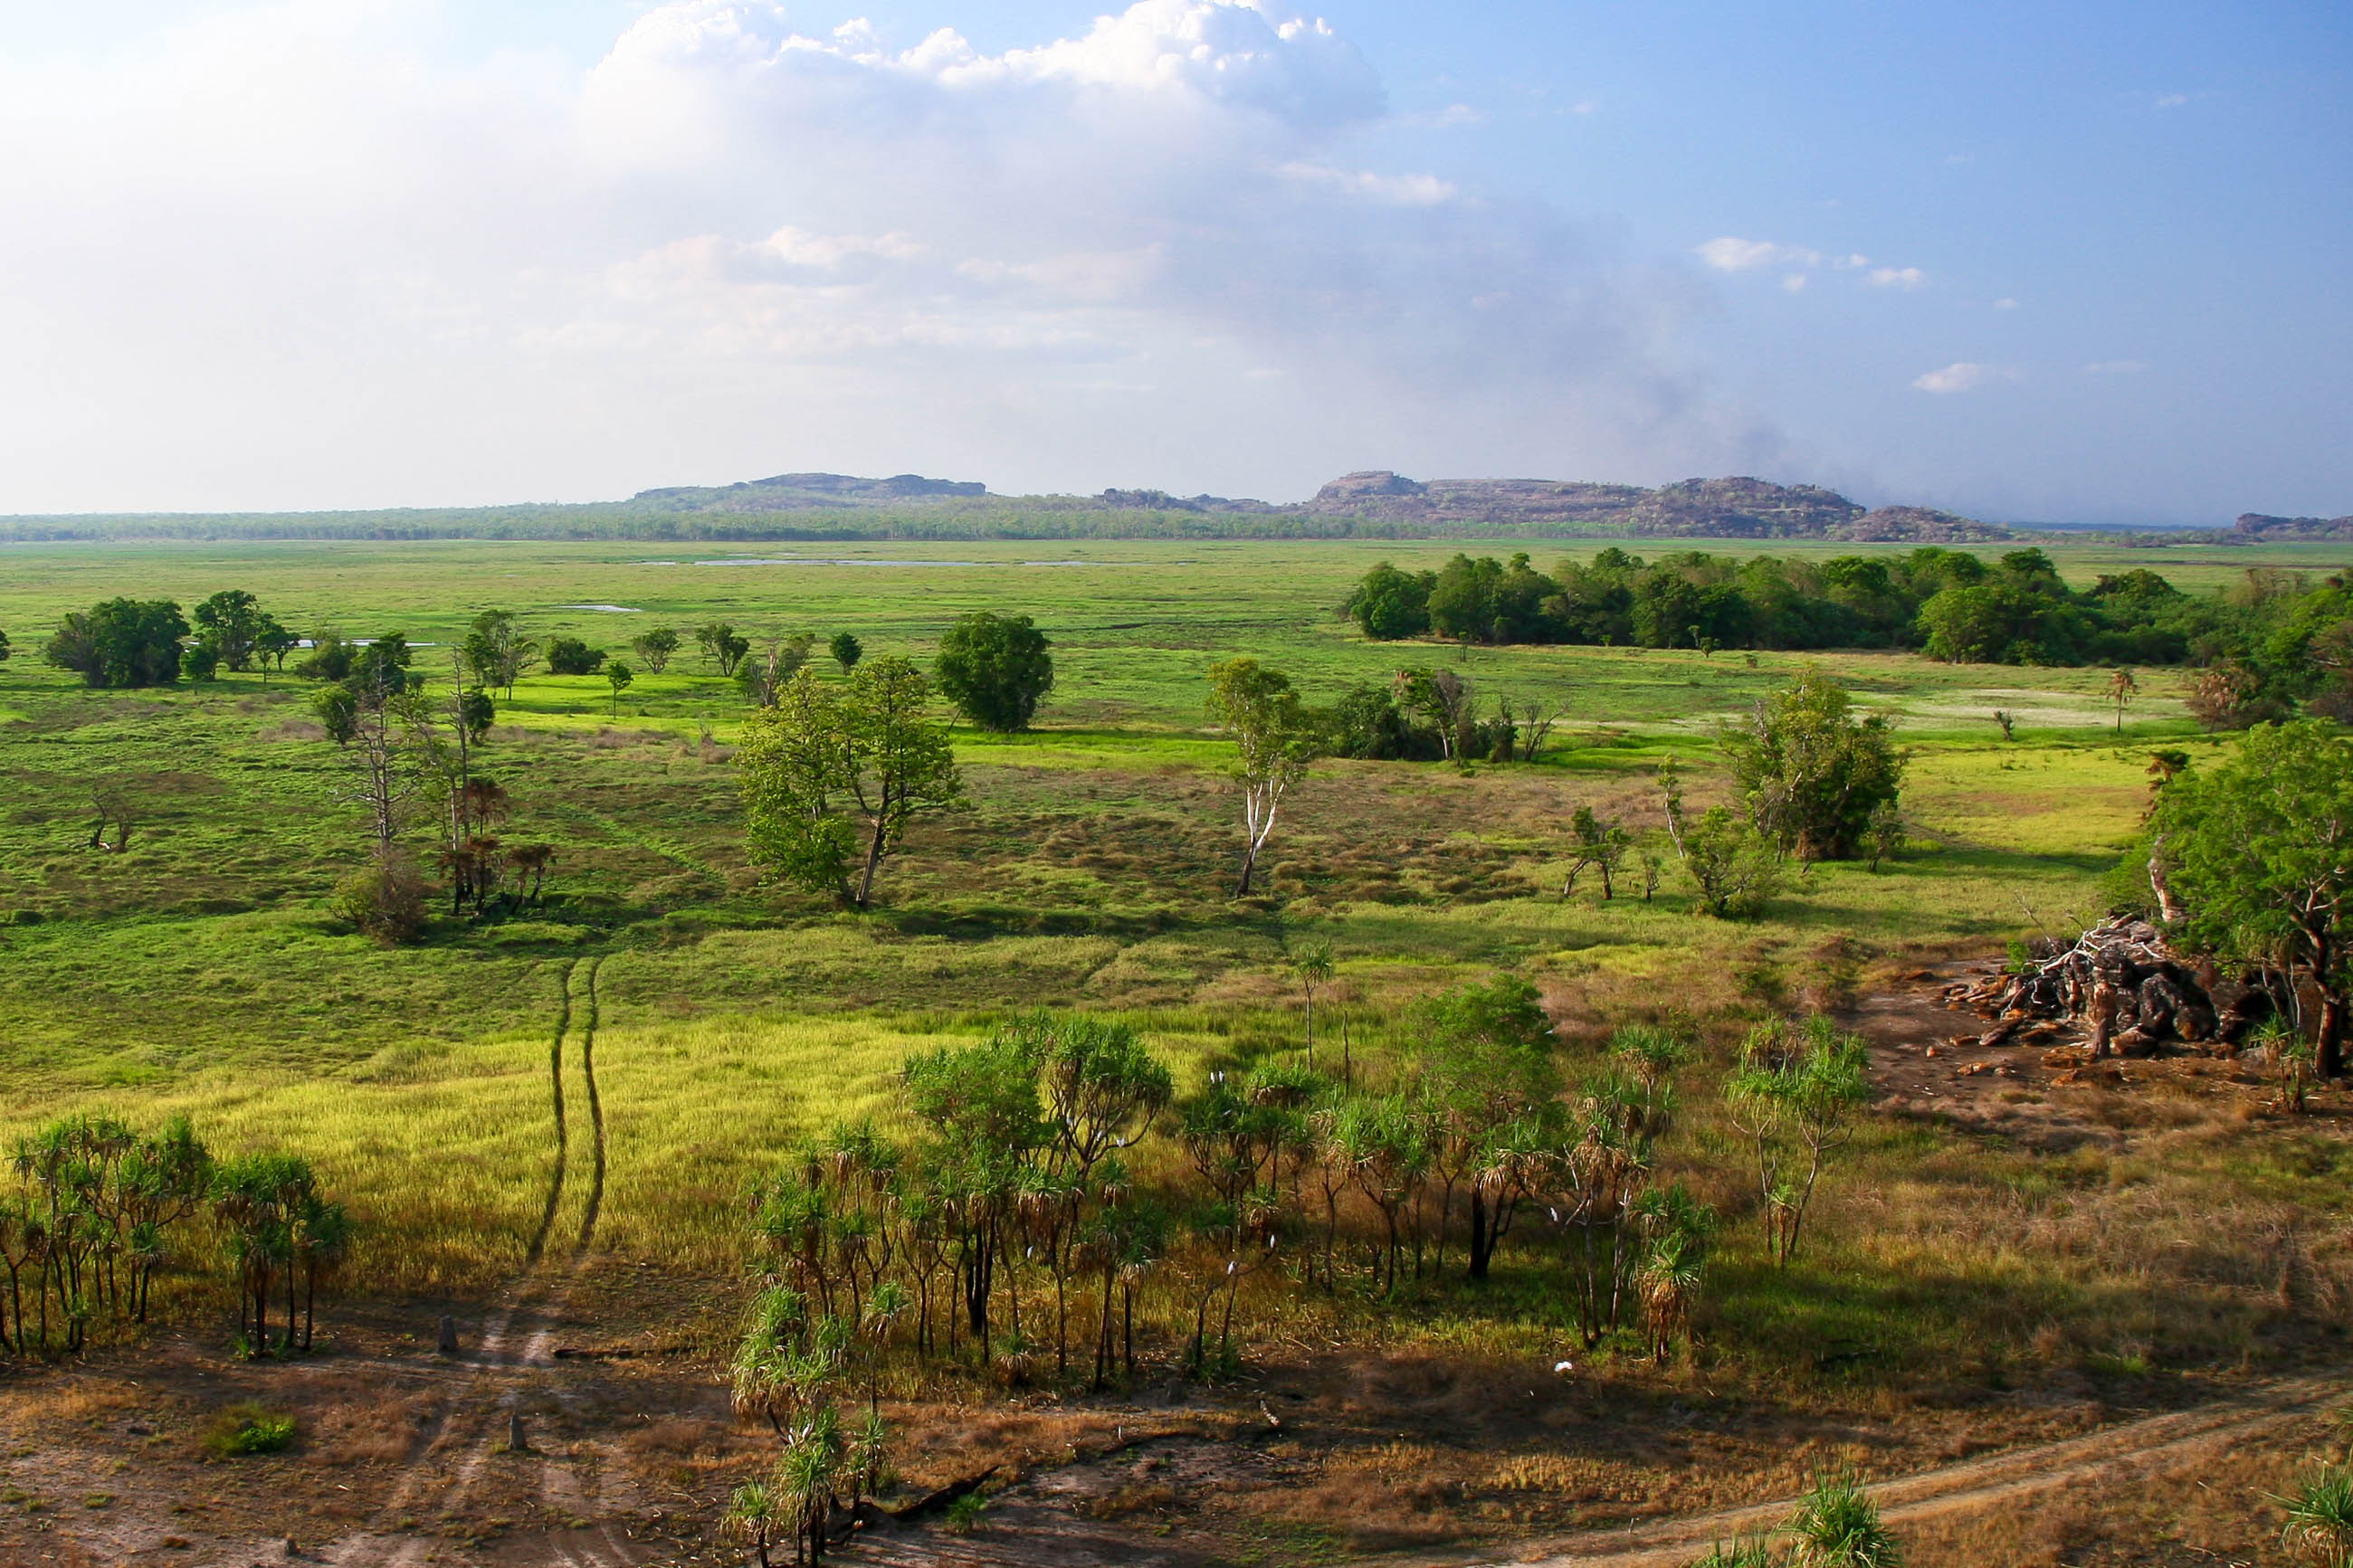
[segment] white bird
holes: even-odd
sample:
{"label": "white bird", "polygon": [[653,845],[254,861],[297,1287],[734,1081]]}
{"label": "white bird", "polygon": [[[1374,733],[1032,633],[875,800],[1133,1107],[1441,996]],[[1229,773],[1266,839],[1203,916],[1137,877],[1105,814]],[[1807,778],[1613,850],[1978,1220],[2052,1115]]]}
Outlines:
{"label": "white bird", "polygon": [[1556,1374],[1567,1374],[1574,1372],[1574,1363],[1569,1360],[1562,1360],[1555,1363],[1553,1370]]}

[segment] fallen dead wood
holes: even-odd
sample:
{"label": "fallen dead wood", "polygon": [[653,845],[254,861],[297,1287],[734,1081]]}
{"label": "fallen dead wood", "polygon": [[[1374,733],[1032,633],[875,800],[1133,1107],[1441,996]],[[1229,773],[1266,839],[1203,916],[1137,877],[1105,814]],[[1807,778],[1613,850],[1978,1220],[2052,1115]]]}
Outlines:
{"label": "fallen dead wood", "polygon": [[977,1491],[1002,1468],[1002,1465],[994,1465],[978,1474],[954,1481],[902,1508],[892,1511],[890,1517],[896,1521],[908,1521],[942,1512],[965,1497]]}
{"label": "fallen dead wood", "polygon": [[[2090,928],[2066,948],[2043,953],[2023,969],[1947,988],[1947,1000],[1997,1022],[1976,1041],[1979,1046],[2000,1046],[2033,1020],[2072,1020],[2087,1027],[2092,1057],[2151,1055],[2168,1039],[2226,1050],[2270,1005],[2262,989],[2222,980],[2211,965],[2187,962],[2172,949],[2160,928],[2137,918],[2117,917]],[[2048,1024],[2027,1029],[2029,1039],[2048,1039]]]}

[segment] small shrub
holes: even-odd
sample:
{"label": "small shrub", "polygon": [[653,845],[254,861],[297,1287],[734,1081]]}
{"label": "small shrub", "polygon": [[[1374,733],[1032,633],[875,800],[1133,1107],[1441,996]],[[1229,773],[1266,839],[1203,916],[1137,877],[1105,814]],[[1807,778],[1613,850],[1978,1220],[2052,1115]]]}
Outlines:
{"label": "small shrub", "polygon": [[1736,1541],[1729,1543],[1719,1543],[1704,1557],[1694,1562],[1691,1568],[1779,1568],[1784,1560],[1762,1542]]}
{"label": "small shrub", "polygon": [[1877,1504],[1869,1496],[1857,1477],[1843,1471],[1820,1477],[1788,1527],[1797,1542],[1792,1560],[1795,1568],[1901,1568],[1903,1554],[1899,1544],[1883,1525]]}
{"label": "small shrub", "polygon": [[282,1452],[293,1444],[300,1426],[293,1416],[271,1413],[257,1404],[245,1401],[223,1410],[206,1429],[202,1440],[206,1450],[221,1458]]}
{"label": "small shrub", "polygon": [[413,859],[398,848],[378,851],[367,868],[346,879],[339,886],[334,903],[335,914],[382,945],[394,946],[415,941],[426,924],[427,885]]}
{"label": "small shrub", "polygon": [[945,1510],[944,1524],[950,1531],[958,1534],[972,1534],[985,1528],[989,1500],[976,1490],[955,1500]]}
{"label": "small shrub", "polygon": [[2284,1505],[2288,1518],[2281,1539],[2291,1560],[2318,1568],[2345,1568],[2353,1563],[2353,1470],[2329,1466],[2302,1482],[2291,1496],[2275,1500]]}

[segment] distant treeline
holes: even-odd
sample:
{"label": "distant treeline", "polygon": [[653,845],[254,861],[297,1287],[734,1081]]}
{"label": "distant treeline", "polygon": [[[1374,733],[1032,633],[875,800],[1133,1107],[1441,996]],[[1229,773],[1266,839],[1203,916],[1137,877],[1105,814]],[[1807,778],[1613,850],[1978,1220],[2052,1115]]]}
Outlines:
{"label": "distant treeline", "polygon": [[2012,550],[1991,563],[1969,552],[1925,547],[1899,556],[1843,556],[1817,561],[1680,552],[1648,560],[1611,546],[1587,563],[1567,561],[1546,576],[1523,552],[1505,562],[1458,555],[1440,572],[1407,573],[1386,562],[1373,568],[1339,608],[1375,640],[1435,636],[1461,643],[1561,643],[1752,649],[1900,648],[1958,662],[2046,665],[2189,663],[2239,669],[2276,704],[2314,698],[2353,677],[2353,595],[2342,573],[2316,584],[2306,574],[2257,567],[2230,590],[2193,596],[2147,569],[2099,577],[2088,590],[2071,589],[2042,549]]}
{"label": "distant treeline", "polygon": [[[460,509],[413,509],[322,512],[26,516],[0,517],[0,543],[164,541],[458,541],[636,542],[684,544],[827,543],[1147,539],[1187,540],[1504,540],[1520,538],[1626,538],[1630,531],[1603,521],[1514,518],[1444,520],[1392,519],[1289,510],[1225,512],[1105,506],[1095,497],[990,498],[932,500],[903,509],[842,507],[777,510],[671,510],[639,500]],[[2196,531],[2178,533],[2101,534],[2103,543],[2155,546],[2181,543],[2246,542],[2230,534]]]}
{"label": "distant treeline", "polygon": [[1264,540],[1580,537],[1612,531],[1587,525],[1533,526],[1525,522],[1422,522],[1293,512],[1220,513],[1103,507],[1091,498],[1072,498],[1064,511],[1050,498],[1042,501],[941,501],[903,512],[866,510],[669,513],[622,502],[469,510],[309,513],[0,518],[0,542],[140,541],[638,541],[650,543],[715,544],[1150,539]]}

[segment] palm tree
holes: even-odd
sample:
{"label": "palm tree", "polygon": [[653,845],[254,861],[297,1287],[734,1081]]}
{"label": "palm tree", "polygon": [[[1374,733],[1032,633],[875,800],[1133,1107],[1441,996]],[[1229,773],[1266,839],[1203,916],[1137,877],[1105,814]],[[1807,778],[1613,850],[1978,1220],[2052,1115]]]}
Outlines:
{"label": "palm tree", "polygon": [[765,1485],[754,1480],[736,1487],[733,1494],[730,1506],[722,1524],[725,1534],[752,1543],[761,1568],[774,1568],[768,1553],[770,1542],[781,1521],[778,1500]]}
{"label": "palm tree", "polygon": [[1316,942],[1303,947],[1293,960],[1293,966],[1303,987],[1306,1005],[1306,1044],[1308,1063],[1312,1068],[1314,1058],[1314,1001],[1317,989],[1330,981],[1335,971],[1333,953],[1327,943]]}
{"label": "palm tree", "polygon": [[2116,731],[2120,734],[2124,709],[2137,690],[2137,679],[2128,668],[2119,668],[2111,672],[2107,684],[2106,690],[2116,710]]}
{"label": "palm tree", "polygon": [[353,1229],[343,1204],[311,1196],[301,1206],[295,1226],[295,1254],[302,1268],[304,1298],[300,1348],[307,1353],[312,1346],[317,1284],[322,1274],[333,1277],[349,1257]]}

